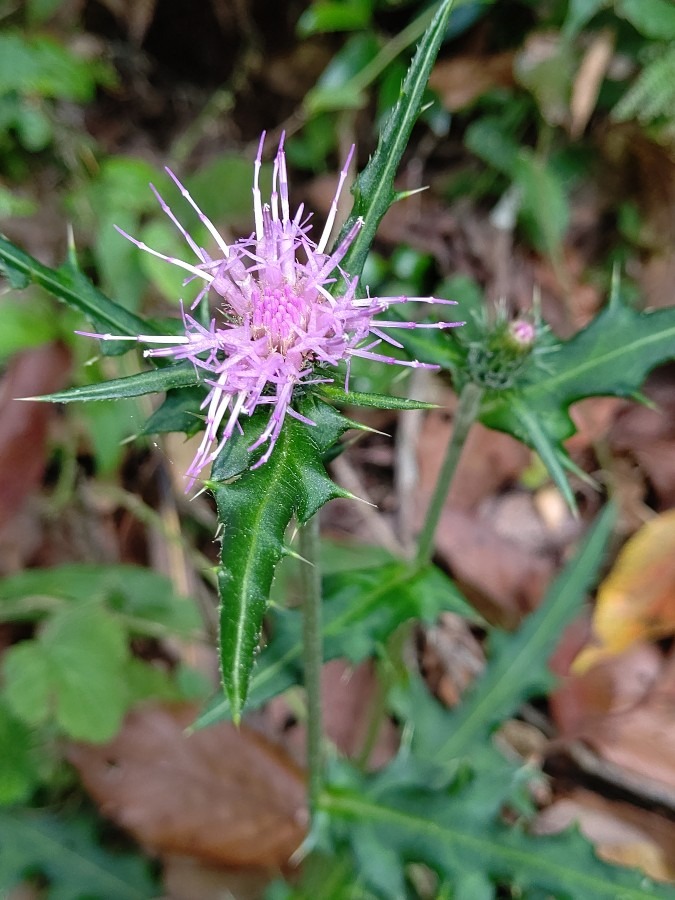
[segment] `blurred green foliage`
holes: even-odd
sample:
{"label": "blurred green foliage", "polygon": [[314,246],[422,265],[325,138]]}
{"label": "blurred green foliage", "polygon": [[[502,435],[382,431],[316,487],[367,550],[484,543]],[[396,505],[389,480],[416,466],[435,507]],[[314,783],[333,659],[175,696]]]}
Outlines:
{"label": "blurred green foliage", "polygon": [[12,763],[0,780],[0,804],[11,804],[29,797],[38,785],[50,780],[49,757],[58,751],[52,740],[56,735],[99,743],[114,737],[126,711],[138,701],[149,698],[170,700],[191,699],[208,689],[196,678],[179,670],[171,673],[131,654],[131,641],[135,638],[156,639],[171,636],[195,639],[202,628],[194,600],[176,595],[167,579],[148,569],[126,565],[97,565],[80,563],[25,571],[0,581],[0,623],[29,623],[34,635],[13,645],[3,653],[0,665],[0,741]]}

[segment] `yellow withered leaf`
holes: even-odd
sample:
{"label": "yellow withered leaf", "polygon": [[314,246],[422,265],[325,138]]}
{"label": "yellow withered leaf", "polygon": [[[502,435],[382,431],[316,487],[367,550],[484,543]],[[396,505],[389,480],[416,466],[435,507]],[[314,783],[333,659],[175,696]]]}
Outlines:
{"label": "yellow withered leaf", "polygon": [[572,668],[575,673],[582,673],[600,661],[619,654],[638,641],[655,639],[675,632],[675,509],[656,517],[643,526],[623,547],[612,570],[599,589],[592,624],[594,635],[597,643],[582,650],[575,660]]}

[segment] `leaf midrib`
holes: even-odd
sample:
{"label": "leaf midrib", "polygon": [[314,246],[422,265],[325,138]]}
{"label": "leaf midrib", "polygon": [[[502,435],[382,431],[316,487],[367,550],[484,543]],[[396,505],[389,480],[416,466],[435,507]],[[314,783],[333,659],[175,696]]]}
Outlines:
{"label": "leaf midrib", "polygon": [[[231,671],[233,691],[238,700],[239,710],[243,707],[244,699],[241,694],[240,679],[239,675],[242,656],[243,637],[248,620],[251,600],[250,585],[255,583],[255,571],[259,556],[256,549],[261,545],[264,532],[260,525],[268,506],[266,495],[261,494],[258,504],[257,512],[254,519],[256,527],[254,533],[255,537],[251,543],[251,551],[247,556],[241,585],[244,602],[240,610],[235,635],[235,649]],[[271,473],[270,482],[274,482],[276,473],[285,464],[288,453],[288,445],[277,448],[277,462]],[[289,512],[292,516],[294,504]],[[269,467],[271,460],[267,463]]]}
{"label": "leaf midrib", "polygon": [[[560,619],[564,620],[576,607],[567,601],[568,594],[578,594],[591,578],[606,538],[606,532],[612,521],[610,507],[604,512],[604,518],[597,522],[572,570],[564,571],[552,588],[557,595],[538,623],[534,632],[517,654],[509,656],[504,665],[494,665],[489,669],[484,682],[478,682],[478,690],[485,693],[476,700],[467,696],[465,708],[469,711],[435,755],[438,760],[465,750],[473,732],[491,724],[493,717],[488,710],[493,709],[506,711],[514,680],[519,681],[519,673],[532,667],[532,659],[550,639],[551,632]],[[531,620],[523,628],[533,627]]]}
{"label": "leaf midrib", "polygon": [[120,878],[104,866],[68,847],[66,843],[60,842],[35,824],[22,818],[3,815],[2,817],[12,830],[23,829],[29,839],[27,845],[34,846],[41,843],[46,846],[48,853],[69,857],[79,863],[79,868],[89,869],[100,882],[102,874],[110,884],[119,885],[124,891],[119,895],[127,898],[131,896],[144,900],[145,894],[137,891],[130,882]]}
{"label": "leaf midrib", "polygon": [[[613,349],[601,356],[591,356],[589,360],[579,364],[572,370],[560,373],[545,380],[524,388],[522,392],[522,398],[529,398],[550,392],[552,387],[579,377],[583,373],[603,365],[615,358],[623,356],[627,353],[626,344]],[[675,338],[675,325],[671,328],[647,335],[630,344],[628,350],[632,352],[652,343]]]}
{"label": "leaf midrib", "polygon": [[653,900],[656,895],[632,888],[611,884],[594,876],[589,876],[577,869],[571,869],[549,860],[542,861],[535,853],[505,846],[497,841],[469,835],[464,827],[454,830],[447,826],[389,807],[348,796],[325,793],[320,800],[320,808],[330,814],[342,814],[356,818],[362,823],[364,819],[390,826],[398,826],[406,830],[469,848],[484,858],[501,857],[506,863],[513,862],[548,874],[559,875],[561,884],[574,880],[582,889],[599,891],[614,900]]}

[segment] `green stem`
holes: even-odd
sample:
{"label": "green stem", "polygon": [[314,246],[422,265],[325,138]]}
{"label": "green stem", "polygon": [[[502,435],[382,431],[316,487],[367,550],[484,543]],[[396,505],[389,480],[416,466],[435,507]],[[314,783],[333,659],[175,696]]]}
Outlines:
{"label": "green stem", "polygon": [[484,389],[469,381],[460,392],[458,406],[454,416],[452,436],[436,486],[423,528],[419,537],[415,562],[420,567],[429,563],[433,555],[435,543],[435,535],[446,498],[471,426],[476,421]]}
{"label": "green stem", "polygon": [[303,609],[303,642],[304,676],[307,706],[307,754],[308,776],[308,799],[311,816],[316,813],[323,780],[323,750],[321,684],[321,672],[323,659],[321,625],[321,577],[319,563],[319,518],[315,515],[300,529],[299,554],[307,561],[302,567]]}

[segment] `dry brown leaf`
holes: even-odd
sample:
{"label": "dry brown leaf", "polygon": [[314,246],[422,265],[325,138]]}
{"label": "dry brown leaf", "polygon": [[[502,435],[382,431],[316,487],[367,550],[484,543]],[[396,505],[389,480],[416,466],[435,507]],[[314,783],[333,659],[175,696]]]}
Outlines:
{"label": "dry brown leaf", "polygon": [[624,405],[609,433],[609,441],[612,451],[631,454],[638,462],[648,477],[663,508],[669,508],[675,505],[675,366],[662,366],[649,377],[643,392],[654,404],[656,409],[636,404]]}
{"label": "dry brown leaf", "polygon": [[438,61],[432,71],[428,85],[439,94],[441,102],[447,110],[454,111],[464,108],[486,92],[496,87],[510,87],[514,84],[513,67],[513,51],[507,51],[489,56],[465,55]]}
{"label": "dry brown leaf", "polygon": [[162,881],[165,891],[164,900],[228,900],[261,900],[265,895],[265,889],[270,885],[270,869],[252,868],[229,868],[209,866],[193,858],[171,856],[163,860]]}
{"label": "dry brown leaf", "polygon": [[661,637],[675,632],[675,510],[662,514],[646,524],[625,544],[612,570],[599,589],[593,617],[593,633],[599,645],[585,648],[573,663],[573,670],[582,673],[601,660],[620,653],[638,641]]}
{"label": "dry brown leaf", "polygon": [[306,821],[304,776],[301,770],[276,746],[249,729],[224,723],[187,735],[184,730],[194,722],[198,710],[190,706],[147,705],[131,711],[116,739],[105,745],[73,744],[68,756],[77,769],[84,785],[106,816],[131,833],[143,845],[154,852],[189,855],[209,863],[236,866],[282,866],[303,840]]}
{"label": "dry brown leaf", "polygon": [[608,431],[621,411],[627,407],[627,401],[614,397],[589,397],[574,403],[570,409],[570,414],[575,426],[575,434],[566,441],[566,447],[570,453],[576,453],[591,447],[599,441],[604,440]]}
{"label": "dry brown leaf", "polygon": [[535,608],[540,601],[553,574],[554,565],[552,560],[540,552],[536,553],[525,549],[513,541],[497,533],[487,518],[479,519],[466,513],[446,508],[442,514],[436,540],[437,553],[449,566],[453,575],[478,609],[489,619],[505,627],[515,627],[525,613]]}
{"label": "dry brown leaf", "polygon": [[577,138],[583,133],[594,110],[602,82],[612,59],[614,44],[614,35],[611,30],[605,29],[596,34],[590,43],[586,51],[573,83],[570,104],[570,123],[569,130],[572,137]]}
{"label": "dry brown leaf", "polygon": [[656,440],[647,446],[636,451],[635,455],[642,469],[647,474],[650,483],[659,499],[662,508],[669,508],[675,505],[675,440]]}
{"label": "dry brown leaf", "polygon": [[619,716],[634,709],[648,697],[662,670],[662,656],[656,648],[648,644],[637,644],[625,653],[602,662],[582,674],[569,675],[569,661],[588,633],[588,624],[579,619],[565,633],[560,645],[551,661],[551,669],[562,679],[549,698],[550,711],[560,735],[566,739],[577,738],[590,734],[603,723],[606,718]]}
{"label": "dry brown leaf", "polygon": [[[354,666],[343,660],[332,660],[324,665],[322,671],[322,697],[324,713],[324,727],[327,736],[344,755],[356,756],[362,751],[373,715],[378,715],[373,705],[384,702],[378,686],[378,680],[374,665],[370,662]],[[381,767],[395,755],[398,745],[398,736],[394,726],[385,716],[382,729],[369,759],[373,767]]]}
{"label": "dry brown leaf", "polygon": [[610,862],[621,865],[637,867],[653,878],[659,880],[675,880],[675,824],[652,812],[634,807],[628,804],[608,800],[588,791],[575,790],[570,796],[556,801],[538,816],[534,829],[537,834],[556,834],[577,822],[583,834],[593,843],[601,857]]}
{"label": "dry brown leaf", "polygon": [[[590,745],[598,756],[617,771],[625,773],[626,783],[635,783],[635,775],[651,797],[658,797],[666,805],[675,803],[675,654],[664,664],[662,653],[653,645],[644,643],[635,645],[623,654],[609,658],[580,675],[565,677],[550,697],[550,710],[560,735],[563,746],[570,740],[581,740]],[[580,619],[566,633],[552,661],[552,668],[558,674],[564,676],[570,659],[584,639],[584,623]],[[617,779],[622,784],[623,775]]]}
{"label": "dry brown leaf", "polygon": [[41,478],[45,463],[48,423],[55,409],[48,403],[24,402],[16,398],[45,394],[57,390],[63,385],[70,366],[70,356],[62,346],[53,344],[43,346],[20,353],[12,359],[0,382],[0,529],[7,525]]}
{"label": "dry brown leaf", "polygon": [[567,339],[589,324],[594,318],[604,302],[604,295],[598,285],[586,283],[589,260],[589,253],[585,246],[573,246],[569,240],[563,248],[563,261],[561,265],[543,256],[536,258],[533,262],[535,282],[542,291],[544,299],[548,296],[557,300],[545,306],[546,317],[557,336]]}
{"label": "dry brown leaf", "polygon": [[675,785],[675,653],[671,652],[669,659],[643,701],[620,714],[608,716],[584,731],[584,736],[604,759],[613,764],[635,773],[653,782],[659,782],[669,787],[672,802]]}
{"label": "dry brown leaf", "polygon": [[[544,733],[534,725],[518,719],[507,719],[495,734],[495,741],[500,751],[509,758],[523,760],[541,767],[548,743],[547,739]],[[545,796],[546,787],[543,793],[539,787],[538,794]],[[533,784],[532,789],[536,789]]]}
{"label": "dry brown leaf", "polygon": [[445,612],[441,615],[436,625],[427,629],[421,657],[421,668],[431,689],[446,706],[453,707],[459,703],[465,690],[482,672],[485,666],[485,654],[482,645],[473,634],[466,620],[457,615]]}
{"label": "dry brown leaf", "polygon": [[[645,259],[640,268],[639,279],[641,285],[644,305],[648,308],[665,308],[673,305],[673,292],[672,288],[675,281],[675,256],[672,252],[672,239],[669,248],[660,253],[656,253]],[[671,235],[675,232],[671,227]]]}
{"label": "dry brown leaf", "polygon": [[[489,429],[478,423],[470,431],[447,502],[453,509],[467,511],[475,510],[484,498],[500,490],[507,484],[516,480],[528,465],[531,454],[527,447],[507,434]],[[445,410],[433,410],[425,416],[418,444],[419,449],[418,460],[419,475],[418,486],[421,507],[426,508],[434,490],[452,432],[452,424]],[[448,393],[437,401],[445,406],[455,407],[456,399]]]}
{"label": "dry brown leaf", "polygon": [[[372,718],[378,715],[375,704],[384,702],[379,691],[376,672],[372,662],[367,662],[355,666],[342,659],[336,659],[325,663],[322,669],[322,690],[323,724],[326,737],[345,756],[358,757],[364,746]],[[295,723],[289,728],[287,724],[295,718],[285,696],[277,696],[265,706],[261,725],[267,732],[278,736],[278,740],[298,760],[305,759],[306,741],[306,730],[303,723]],[[395,755],[399,744],[397,728],[385,715],[378,736],[368,760],[369,766],[374,769],[381,767]]]}
{"label": "dry brown leaf", "polygon": [[656,781],[669,786],[672,798],[675,785],[675,697],[665,701],[656,695],[647,702],[620,715],[606,717],[592,728],[585,729],[584,737],[603,758],[616,766],[634,773],[652,782]]}

